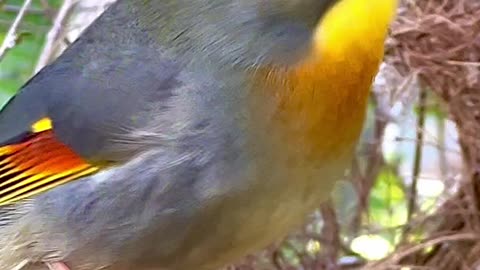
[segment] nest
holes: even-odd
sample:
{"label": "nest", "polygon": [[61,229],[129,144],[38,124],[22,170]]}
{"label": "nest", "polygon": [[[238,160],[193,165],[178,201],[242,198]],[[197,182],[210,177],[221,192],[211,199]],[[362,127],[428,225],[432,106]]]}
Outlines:
{"label": "nest", "polygon": [[424,269],[475,269],[480,266],[480,114],[480,0],[412,0],[404,2],[400,9],[398,18],[392,27],[391,37],[388,42],[387,62],[392,65],[405,77],[415,75],[419,80],[422,88],[435,92],[444,102],[451,119],[457,124],[461,148],[465,166],[463,180],[457,193],[447,200],[436,213],[413,226],[411,233],[421,231],[420,227],[427,230],[427,237],[419,243],[406,241],[399,249],[383,262],[375,265],[376,269],[391,269],[395,266],[420,266]]}
{"label": "nest", "polygon": [[[424,85],[434,91],[445,101],[451,115],[459,127],[462,137],[462,145],[471,148],[480,149],[478,134],[480,118],[480,101],[479,97],[480,85],[480,1],[474,0],[421,0],[414,3],[407,3],[400,9],[398,20],[393,24],[391,38],[388,43],[389,55],[388,61],[392,64],[404,75],[414,74],[419,76]],[[480,162],[474,160],[477,154],[469,152],[467,161]],[[470,144],[476,144],[475,148]]]}

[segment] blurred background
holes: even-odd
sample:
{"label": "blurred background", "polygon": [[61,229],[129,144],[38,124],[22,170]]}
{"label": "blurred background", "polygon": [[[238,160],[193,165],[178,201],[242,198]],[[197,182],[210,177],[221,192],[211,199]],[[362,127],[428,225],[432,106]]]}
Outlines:
{"label": "blurred background", "polygon": [[[339,183],[330,201],[321,206],[310,217],[307,224],[286,239],[228,269],[476,269],[480,269],[480,150],[480,0],[405,0],[400,7],[388,40],[385,60],[373,85],[367,121],[357,155],[343,182]],[[113,0],[0,0],[0,108],[32,75],[59,55]]]}

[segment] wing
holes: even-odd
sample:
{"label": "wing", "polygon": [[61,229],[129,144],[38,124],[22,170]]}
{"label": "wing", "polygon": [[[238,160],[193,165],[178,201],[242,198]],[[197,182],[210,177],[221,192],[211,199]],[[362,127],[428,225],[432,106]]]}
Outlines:
{"label": "wing", "polygon": [[[149,143],[130,135],[151,124],[153,117],[165,111],[167,101],[181,85],[179,78],[179,69],[170,61],[163,57],[159,46],[149,39],[144,32],[134,28],[125,27],[125,23],[133,19],[126,8],[115,5],[106,12],[61,56],[53,63],[34,76],[0,112],[0,205],[9,204],[45,191],[62,184],[96,172],[105,166],[124,162],[143,149]],[[161,130],[163,125],[157,122],[156,127]]]}
{"label": "wing", "polygon": [[17,137],[18,141],[11,141],[9,145],[0,146],[0,206],[12,203],[19,200],[26,198],[59,185],[90,174],[98,170],[98,168],[89,164],[68,147],[56,139],[54,133],[52,132],[49,118],[45,118],[32,125],[32,130]]}

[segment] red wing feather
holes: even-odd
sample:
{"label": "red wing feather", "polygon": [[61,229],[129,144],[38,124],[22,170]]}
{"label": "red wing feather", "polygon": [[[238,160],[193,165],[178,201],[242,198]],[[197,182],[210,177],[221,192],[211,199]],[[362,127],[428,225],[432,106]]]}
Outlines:
{"label": "red wing feather", "polygon": [[0,147],[0,206],[18,201],[40,193],[60,185],[90,174],[99,169],[89,164],[66,145],[57,140],[51,129],[35,133],[31,133],[21,142]]}

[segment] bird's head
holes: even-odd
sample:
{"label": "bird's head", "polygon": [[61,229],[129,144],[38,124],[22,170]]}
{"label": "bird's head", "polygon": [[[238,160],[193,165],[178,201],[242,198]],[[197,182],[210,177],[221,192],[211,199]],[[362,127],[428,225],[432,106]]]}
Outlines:
{"label": "bird's head", "polygon": [[263,41],[265,45],[256,48],[264,48],[268,60],[283,61],[298,60],[307,55],[311,57],[312,49],[321,54],[333,54],[333,57],[341,58],[352,57],[352,54],[383,52],[383,46],[389,25],[393,18],[398,4],[398,0],[270,0],[254,1],[261,27],[257,31],[257,39],[259,43]]}
{"label": "bird's head", "polygon": [[[143,0],[143,7],[151,14],[142,20],[150,25],[149,29],[158,28],[160,38],[176,42],[173,47],[189,52],[195,49],[199,50],[210,59],[216,58],[227,62],[249,66],[270,62],[292,63],[302,58],[317,41],[317,36],[334,46],[341,48],[343,43],[377,41],[383,39],[394,12],[398,0],[234,0],[167,0],[163,1],[153,0]],[[320,28],[321,34],[317,35]]]}

